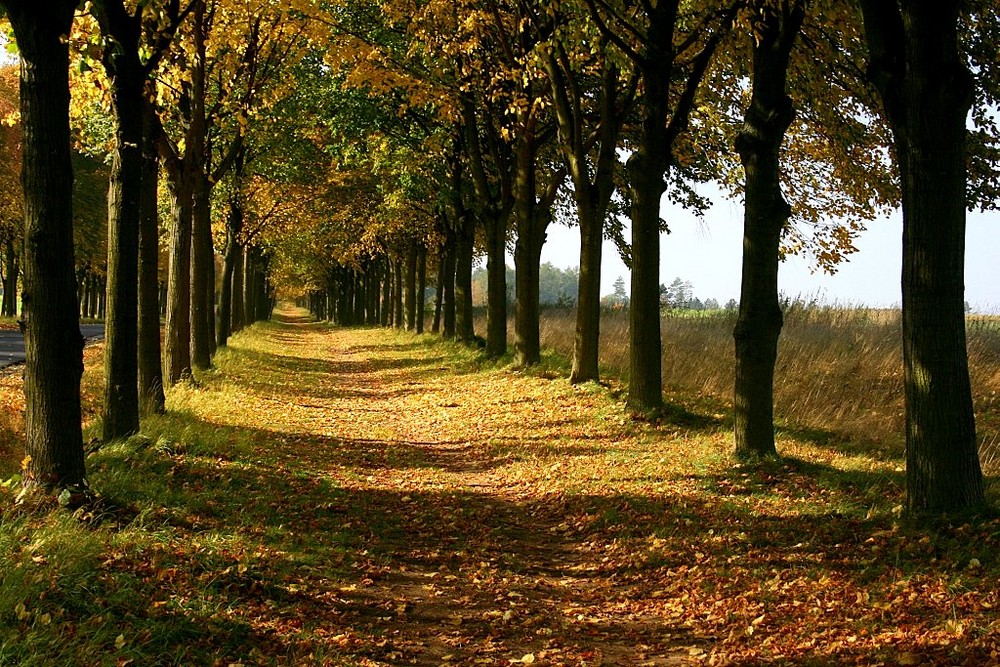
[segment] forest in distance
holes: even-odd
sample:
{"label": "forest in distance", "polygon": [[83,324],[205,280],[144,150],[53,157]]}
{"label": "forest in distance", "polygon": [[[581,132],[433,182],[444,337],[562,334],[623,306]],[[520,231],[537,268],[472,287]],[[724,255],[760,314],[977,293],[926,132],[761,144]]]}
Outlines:
{"label": "forest in distance", "polygon": [[[1000,664],[1000,515],[1000,318],[968,312],[964,284],[967,216],[1000,206],[1000,0],[203,0],[0,0],[11,63],[0,67],[0,326],[23,332],[26,361],[0,374],[0,664],[404,665]],[[867,223],[899,210],[903,222],[899,309],[845,308],[783,296],[776,281],[782,260],[798,255],[828,273],[849,260]],[[708,298],[661,260],[660,243],[677,224],[665,203],[702,213],[718,191],[742,211],[741,293],[724,304]],[[542,263],[542,248],[555,224],[580,234],[577,269]],[[603,295],[607,242],[629,270]],[[87,317],[104,320],[104,341],[85,345],[79,325]]]}

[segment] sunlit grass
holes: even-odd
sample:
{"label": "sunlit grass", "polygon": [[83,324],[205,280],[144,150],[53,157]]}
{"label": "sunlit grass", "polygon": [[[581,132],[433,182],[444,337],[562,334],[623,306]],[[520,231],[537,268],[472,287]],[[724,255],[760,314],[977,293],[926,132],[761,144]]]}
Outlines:
{"label": "sunlit grass", "polygon": [[[858,308],[821,307],[793,304],[786,309],[775,376],[775,405],[779,436],[862,450],[879,447],[887,454],[903,456],[904,417],[900,323],[898,311]],[[732,334],[736,313],[719,312],[709,316],[693,318],[678,314],[666,314],[662,321],[663,345],[663,380],[669,399],[685,401],[700,395],[717,399],[723,406],[732,404],[734,356]],[[967,329],[970,372],[983,464],[991,473],[1000,472],[1000,317],[970,316]],[[604,374],[628,380],[628,323],[626,311],[606,312],[602,320],[601,361]],[[572,312],[552,310],[542,314],[542,343],[564,355],[572,355],[574,325]]]}

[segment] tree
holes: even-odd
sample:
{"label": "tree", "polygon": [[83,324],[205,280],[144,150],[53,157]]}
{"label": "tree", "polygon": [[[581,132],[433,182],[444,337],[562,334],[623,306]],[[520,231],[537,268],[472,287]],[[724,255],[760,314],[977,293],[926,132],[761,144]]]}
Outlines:
{"label": "tree", "polygon": [[[0,316],[14,318],[17,314],[17,288],[20,271],[20,242],[23,220],[22,192],[18,180],[21,167],[21,135],[19,123],[9,125],[5,123],[0,126],[0,150],[7,168],[0,172],[0,243],[2,255],[0,259],[0,284],[3,294]],[[19,102],[18,88],[19,82],[19,69],[13,65],[0,68],[0,116],[10,117],[17,111]]]}
{"label": "tree", "polygon": [[964,259],[967,195],[967,117],[974,98],[974,81],[960,51],[958,34],[962,1],[948,0],[933,3],[911,0],[888,2],[861,0],[861,6],[870,59],[869,72],[881,99],[883,114],[893,133],[896,166],[902,192],[903,226],[902,300],[908,508],[915,513],[954,511],[980,506],[984,501],[984,488],[977,447],[966,346],[964,304]]}
{"label": "tree", "polygon": [[[577,317],[570,383],[599,380],[598,356],[600,332],[600,282],[604,224],[615,188],[614,176],[619,164],[617,156],[619,136],[635,96],[637,79],[635,75],[626,86],[620,79],[620,70],[585,12],[575,11],[571,3],[563,7],[571,18],[558,25],[550,46],[544,50],[542,62],[548,77],[559,130],[559,146],[572,181],[581,241]],[[601,46],[592,55],[585,44],[596,42]]]}
{"label": "tree", "polygon": [[103,436],[106,441],[136,433],[139,428],[138,375],[138,288],[139,200],[141,190],[144,89],[146,73],[139,56],[141,16],[130,16],[121,0],[96,0],[92,6],[106,42],[102,60],[110,82],[112,108],[115,115],[115,142],[108,198],[108,269],[107,314],[105,328],[105,376]]}
{"label": "tree", "polygon": [[628,304],[628,294],[625,281],[623,277],[619,276],[614,282],[613,287],[613,295],[620,304]]}
{"label": "tree", "polygon": [[805,0],[783,0],[777,3],[760,0],[749,5],[753,45],[753,66],[751,98],[736,145],[745,173],[745,194],[742,283],[739,312],[734,331],[736,358],[734,398],[734,433],[736,456],[742,458],[775,456],[773,417],[773,383],[778,339],[782,325],[782,314],[778,301],[778,269],[781,235],[792,212],[781,191],[780,151],[782,142],[794,115],[793,103],[785,89],[791,52],[805,17]]}
{"label": "tree", "polygon": [[80,333],[74,276],[72,221],[72,171],[69,123],[69,52],[67,42],[77,3],[73,0],[54,0],[44,5],[27,0],[4,0],[0,6],[5,9],[14,31],[21,58],[20,104],[23,136],[22,184],[24,195],[24,276],[22,329],[25,336],[26,361],[24,374],[25,410],[29,481],[47,488],[67,488],[86,484],[81,424],[80,385],[83,369],[83,339]]}
{"label": "tree", "polygon": [[729,30],[740,3],[706,3],[695,6],[675,0],[634,4],[606,0],[585,0],[601,32],[632,64],[641,81],[641,94],[638,100],[638,128],[627,167],[632,237],[632,277],[630,307],[630,359],[628,405],[632,410],[647,411],[662,407],[662,371],[659,296],[659,240],[661,225],[659,211],[661,198],[666,189],[665,177],[675,160],[676,141],[687,130],[697,93],[717,47]]}

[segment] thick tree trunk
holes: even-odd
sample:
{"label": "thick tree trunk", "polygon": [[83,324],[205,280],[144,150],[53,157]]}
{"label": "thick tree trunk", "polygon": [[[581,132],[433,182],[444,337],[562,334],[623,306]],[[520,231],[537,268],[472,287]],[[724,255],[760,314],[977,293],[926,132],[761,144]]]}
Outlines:
{"label": "thick tree trunk", "polygon": [[163,367],[161,355],[159,257],[159,224],[157,188],[159,177],[159,169],[156,143],[153,134],[153,109],[144,102],[143,107],[144,120],[139,232],[138,317],[138,390],[140,409],[143,414],[159,414],[165,412],[165,398],[163,388]]}
{"label": "thick tree trunk", "polygon": [[599,380],[600,297],[602,252],[603,246],[603,215],[587,202],[582,205],[578,199],[578,208],[581,239],[576,326],[570,382],[574,384]]}
{"label": "thick tree trunk", "polygon": [[26,0],[2,2],[13,28],[21,57],[20,84],[20,108],[22,127],[22,183],[24,198],[23,315],[20,323],[25,339],[26,362],[24,372],[26,447],[29,458],[27,469],[29,480],[50,489],[84,484],[86,480],[81,424],[80,385],[83,369],[83,339],[80,333],[74,269],[72,194],[73,177],[70,148],[69,109],[69,60],[67,40],[77,2],[64,0],[41,3]]}
{"label": "thick tree trunk", "polygon": [[959,1],[931,3],[908,0],[886,3],[864,0],[862,6],[871,59],[870,68],[893,134],[902,191],[903,227],[902,301],[908,507],[914,513],[955,512],[983,505],[984,487],[978,452],[968,368],[964,307],[964,261],[966,218],[966,117],[973,98],[973,81],[962,60],[958,44]]}
{"label": "thick tree trunk", "polygon": [[103,435],[105,441],[128,436],[139,430],[138,368],[138,256],[141,179],[143,167],[143,118],[145,74],[138,56],[139,26],[120,5],[116,10],[99,2],[94,6],[103,32],[115,41],[106,47],[104,63],[111,85],[111,101],[116,120],[116,145],[112,157],[108,202],[108,263],[105,335],[105,373]]}
{"label": "thick tree trunk", "polygon": [[517,141],[516,152],[517,163],[514,212],[517,235],[515,250],[515,359],[518,366],[530,366],[540,362],[539,300],[539,267],[541,246],[544,239],[544,227],[540,232],[537,212],[536,151],[535,137],[531,128],[526,126],[522,129]]}
{"label": "thick tree trunk", "polygon": [[736,144],[745,172],[745,201],[741,297],[735,330],[734,439],[736,457],[746,459],[776,456],[773,421],[773,384],[778,341],[782,325],[782,316],[778,299],[778,270],[781,233],[791,213],[781,191],[780,149],[786,131],[794,118],[793,103],[785,90],[790,53],[804,17],[803,4],[794,3],[781,9],[764,9],[754,35],[754,63],[751,100]]}
{"label": "thick tree trunk", "polygon": [[660,247],[660,201],[665,189],[664,177],[669,163],[662,147],[668,144],[665,131],[669,87],[664,77],[652,68],[643,78],[646,85],[643,106],[643,119],[639,142],[628,162],[629,182],[632,198],[630,215],[632,239],[631,291],[629,304],[630,326],[630,348],[628,408],[643,412],[662,408],[662,353],[659,287]]}
{"label": "thick tree trunk", "polygon": [[[515,251],[515,353],[517,366],[529,366],[540,363],[540,317],[539,294],[539,273],[541,245],[526,240],[522,242],[522,232],[520,231]],[[518,224],[519,230],[524,225]]]}
{"label": "thick tree trunk", "polygon": [[486,220],[487,280],[487,318],[486,355],[490,358],[501,358],[507,351],[507,326],[508,314],[507,291],[506,243],[508,215],[504,213],[493,216]]}

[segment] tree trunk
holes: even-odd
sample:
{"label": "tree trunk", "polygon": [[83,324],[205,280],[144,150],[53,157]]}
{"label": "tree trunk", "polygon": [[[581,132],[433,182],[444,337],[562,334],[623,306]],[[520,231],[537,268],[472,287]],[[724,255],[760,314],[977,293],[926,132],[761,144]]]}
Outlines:
{"label": "tree trunk", "polygon": [[243,224],[243,209],[237,193],[230,201],[229,215],[227,217],[227,237],[223,268],[223,274],[219,304],[219,311],[217,332],[217,347],[226,346],[232,330],[232,309],[233,295],[239,290],[234,290],[234,279],[236,272],[236,266],[240,255],[239,244],[239,237]]}
{"label": "tree trunk", "polygon": [[138,256],[141,179],[143,168],[143,118],[145,74],[139,59],[139,24],[128,15],[124,6],[97,1],[94,6],[102,32],[111,41],[105,48],[103,62],[111,84],[111,102],[116,121],[115,133],[116,145],[112,157],[108,202],[108,263],[105,335],[105,371],[103,439],[108,441],[127,436],[139,431],[138,368]]}
{"label": "tree trunk", "polygon": [[13,28],[21,58],[20,81],[20,105],[23,155],[21,179],[24,196],[23,315],[20,323],[25,339],[26,360],[24,374],[26,449],[30,459],[27,466],[28,480],[50,489],[84,484],[86,478],[81,425],[80,382],[83,371],[83,340],[79,327],[74,268],[72,194],[73,176],[71,160],[69,118],[69,60],[67,40],[77,2],[64,0],[42,3],[8,0],[2,3]]}
{"label": "tree trunk", "polygon": [[442,337],[450,340],[455,338],[456,330],[455,276],[455,239],[453,233],[449,233],[448,241],[443,250],[441,289],[442,327]]}
{"label": "tree trunk", "polygon": [[391,326],[392,316],[392,270],[391,264],[388,258],[383,258],[381,289],[382,300],[381,305],[380,321],[383,327],[387,327]]}
{"label": "tree trunk", "polygon": [[508,222],[508,215],[499,213],[486,220],[487,280],[487,331],[485,352],[487,357],[495,359],[503,356],[507,351],[507,322],[508,318],[507,289],[506,241]]}
{"label": "tree trunk", "polygon": [[237,243],[234,249],[234,264],[232,282],[231,330],[231,333],[235,333],[246,327],[246,319],[243,286],[244,282],[245,260],[245,250],[242,244]]}
{"label": "tree trunk", "polygon": [[445,278],[446,261],[445,256],[446,251],[444,247],[440,247],[438,252],[437,265],[437,280],[434,298],[434,313],[432,323],[432,333],[436,334],[440,333],[443,310],[443,293]]}
{"label": "tree trunk", "polygon": [[978,452],[968,368],[964,306],[964,261],[966,218],[966,117],[973,99],[974,84],[958,48],[959,1],[933,3],[903,0],[891,4],[865,0],[862,5],[871,61],[869,69],[882,100],[884,112],[892,130],[902,192],[903,226],[902,302],[908,508],[914,513],[957,512],[984,504],[984,487]]}
{"label": "tree trunk", "polygon": [[630,409],[643,412],[662,408],[662,353],[659,290],[660,242],[660,201],[665,189],[664,176],[669,163],[663,153],[663,146],[668,145],[665,131],[669,85],[664,77],[654,70],[644,76],[646,87],[643,106],[643,119],[639,142],[628,162],[629,182],[632,199],[630,215],[632,239],[631,291],[629,304],[630,338],[629,388],[627,404]]}
{"label": "tree trunk", "polygon": [[396,328],[403,329],[405,325],[404,316],[403,293],[403,285],[404,281],[403,276],[404,266],[402,260],[397,260],[393,262],[393,321]]}
{"label": "tree trunk", "polygon": [[167,381],[171,386],[191,375],[190,321],[190,284],[191,218],[191,189],[184,174],[171,170],[168,173],[168,188],[170,192],[172,217],[168,269],[168,299],[166,321],[165,349]]}
{"label": "tree trunk", "polygon": [[518,366],[528,366],[540,363],[539,300],[539,268],[541,244],[539,237],[544,240],[544,229],[539,236],[536,200],[537,196],[536,145],[532,128],[533,120],[527,120],[517,140],[516,153],[517,163],[514,212],[517,235],[515,250],[515,357]]}
{"label": "tree trunk", "polygon": [[6,272],[3,281],[3,298],[1,315],[5,317],[17,317],[17,285],[19,273],[19,268],[14,237],[13,233],[4,241],[5,267]]}
{"label": "tree trunk", "polygon": [[599,213],[587,200],[578,200],[578,210],[581,240],[577,309],[573,359],[571,369],[570,382],[574,384],[599,380],[599,362],[601,265],[603,245],[603,212]]}
{"label": "tree trunk", "polygon": [[364,324],[365,320],[365,303],[364,280],[363,274],[359,271],[354,271],[354,289],[353,293],[354,299],[354,308],[353,321],[359,325]]}
{"label": "tree trunk", "polygon": [[213,271],[214,253],[211,231],[211,211],[210,204],[211,188],[205,175],[201,170],[196,168],[193,175],[194,179],[191,246],[191,284],[190,288],[191,312],[191,361],[195,368],[204,369],[211,365],[211,332],[210,321],[213,315],[214,286],[212,278]]}
{"label": "tree trunk", "polygon": [[745,173],[745,201],[741,298],[735,330],[734,440],[736,457],[746,459],[776,456],[773,421],[773,384],[778,341],[782,325],[782,315],[778,298],[778,272],[781,233],[792,211],[781,193],[780,149],[786,131],[794,118],[793,102],[786,92],[787,72],[791,50],[804,18],[803,4],[797,2],[779,9],[762,9],[760,22],[755,26],[752,95],[736,145]]}
{"label": "tree trunk", "polygon": [[474,256],[475,220],[470,211],[464,211],[459,219],[460,228],[456,235],[455,256],[455,333],[457,340],[464,342],[471,342],[475,339],[472,288],[472,268]]}
{"label": "tree trunk", "polygon": [[426,245],[422,242],[418,245],[417,258],[416,295],[415,318],[416,333],[421,334],[424,330],[424,324],[426,303],[427,255]]}
{"label": "tree trunk", "polygon": [[157,150],[152,128],[154,110],[144,102],[143,107],[144,122],[139,230],[138,321],[138,393],[141,412],[145,414],[162,414],[165,410],[161,348],[160,313],[159,252],[158,182],[159,174]]}
{"label": "tree trunk", "polygon": [[377,261],[370,261],[366,274],[366,324],[370,326],[376,326],[379,322],[379,305],[381,264]]}
{"label": "tree trunk", "polygon": [[416,285],[417,259],[417,245],[415,241],[411,241],[408,245],[405,256],[404,273],[404,283],[403,287],[406,330],[411,331],[416,331],[417,305]]}

